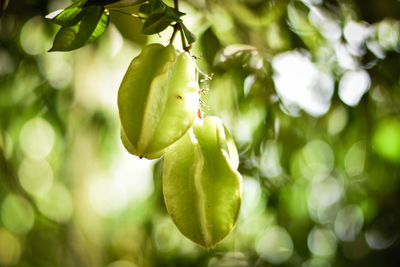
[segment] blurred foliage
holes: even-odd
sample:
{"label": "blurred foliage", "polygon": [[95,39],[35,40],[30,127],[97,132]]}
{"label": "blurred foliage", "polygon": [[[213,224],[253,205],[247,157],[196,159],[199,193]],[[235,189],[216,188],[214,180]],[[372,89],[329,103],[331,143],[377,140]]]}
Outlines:
{"label": "blurred foliage", "polygon": [[[162,161],[141,160],[126,153],[120,141],[116,100],[119,84],[130,61],[147,42],[168,43],[173,29],[167,29],[158,36],[141,35],[141,20],[110,10],[110,26],[99,41],[70,53],[48,52],[58,28],[44,19],[46,14],[69,5],[67,0],[21,0],[9,2],[0,19],[0,266],[99,266],[118,267],[153,266],[398,266],[400,262],[400,214],[398,210],[400,199],[400,1],[272,0],[189,0],[180,2],[184,24],[198,36],[192,50],[202,71],[203,109],[207,115],[218,115],[230,128],[240,153],[240,171],[243,175],[243,203],[238,224],[233,232],[213,250],[207,251],[193,244],[180,234],[165,211],[161,189]],[[1,8],[5,9],[7,1],[1,1]],[[181,47],[178,36],[175,47]]]}

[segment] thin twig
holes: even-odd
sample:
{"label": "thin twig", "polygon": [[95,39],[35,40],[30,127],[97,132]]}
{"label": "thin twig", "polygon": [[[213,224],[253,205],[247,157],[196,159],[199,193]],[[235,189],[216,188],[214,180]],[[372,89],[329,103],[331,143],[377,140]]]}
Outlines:
{"label": "thin twig", "polygon": [[121,10],[117,8],[107,8],[107,10],[115,11],[125,15],[127,15],[141,19],[146,19],[138,15],[133,13],[129,13]]}
{"label": "thin twig", "polygon": [[[173,42],[176,35],[177,31],[180,31],[182,44],[182,48],[190,54],[190,50],[192,47],[192,46],[187,44],[187,41],[185,36],[183,30],[182,22],[178,22],[173,26],[174,28],[174,30],[170,39],[170,44]],[[174,9],[177,11],[179,11],[179,2],[178,0],[174,0]]]}
{"label": "thin twig", "polygon": [[[175,38],[176,34],[179,31],[177,30],[181,30],[181,25],[178,23],[174,24],[173,27],[174,29],[172,35],[170,39],[170,44],[172,44]],[[174,9],[177,11],[179,11],[179,2],[178,0],[174,0]]]}

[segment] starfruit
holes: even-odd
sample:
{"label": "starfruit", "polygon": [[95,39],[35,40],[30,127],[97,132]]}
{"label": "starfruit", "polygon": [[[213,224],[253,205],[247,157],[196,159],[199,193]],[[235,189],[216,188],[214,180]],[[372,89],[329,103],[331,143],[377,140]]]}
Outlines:
{"label": "starfruit", "polygon": [[164,201],[169,214],[180,231],[187,237],[196,243],[208,248],[212,248],[232,230],[238,218],[241,200],[241,174],[237,171],[238,163],[238,154],[233,141],[227,129],[217,117],[207,117],[203,120],[197,119],[190,130],[179,140],[167,149],[164,157],[163,184]]}
{"label": "starfruit", "polygon": [[190,55],[184,52],[178,53],[172,45],[165,47],[159,44],[152,44],[145,47],[139,55],[133,59],[121,83],[118,94],[118,103],[121,126],[121,139],[126,149],[132,154],[150,159],[160,157],[164,152],[165,148],[172,144],[186,133],[193,123],[198,109],[199,98],[197,81],[195,75],[195,64]]}

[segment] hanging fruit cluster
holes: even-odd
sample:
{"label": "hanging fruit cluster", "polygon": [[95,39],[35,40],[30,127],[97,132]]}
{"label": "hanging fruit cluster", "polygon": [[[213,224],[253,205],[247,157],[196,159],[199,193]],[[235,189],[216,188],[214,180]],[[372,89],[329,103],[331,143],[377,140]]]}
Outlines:
{"label": "hanging fruit cluster", "polygon": [[139,56],[133,59],[124,77],[119,90],[118,103],[121,126],[121,138],[126,149],[131,153],[140,157],[152,159],[164,156],[163,191],[166,207],[175,224],[184,235],[193,241],[207,248],[212,248],[232,230],[238,217],[241,198],[241,176],[238,171],[238,154],[232,138],[220,119],[212,116],[204,118],[198,117],[199,101],[199,90],[194,59],[186,52],[178,53],[172,45],[165,47],[159,44],[152,44],[145,47]]}
{"label": "hanging fruit cluster", "polygon": [[[105,31],[109,23],[109,11],[115,10],[124,13],[123,8],[140,4],[139,14],[135,16],[143,20],[142,34],[157,34],[170,26],[174,27],[169,46],[165,47],[159,44],[152,44],[145,47],[140,54],[132,60],[120,86],[118,96],[118,105],[121,124],[121,139],[127,151],[142,158],[154,159],[164,156],[163,191],[166,207],[173,220],[181,232],[191,240],[207,248],[212,248],[232,230],[238,217],[241,198],[241,176],[238,170],[238,154],[232,138],[223,123],[216,117],[203,117],[200,108],[200,92],[197,79],[197,69],[193,58],[188,52],[196,39],[195,35],[188,30],[181,18],[185,14],[178,10],[178,1],[174,0],[174,7],[167,6],[162,0],[132,0],[128,1],[112,0],[76,0],[73,4],[62,10],[56,11],[46,16],[48,20],[60,26],[50,51],[68,51],[80,48],[98,39]],[[177,52],[172,43],[178,31],[181,35],[182,45],[185,52]]]}

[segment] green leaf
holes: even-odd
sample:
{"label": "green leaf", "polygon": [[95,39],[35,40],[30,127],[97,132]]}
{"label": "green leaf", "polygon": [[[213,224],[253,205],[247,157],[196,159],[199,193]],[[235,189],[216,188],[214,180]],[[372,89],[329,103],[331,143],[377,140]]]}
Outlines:
{"label": "green leaf", "polygon": [[148,18],[145,22],[142,29],[142,33],[145,34],[149,34],[147,35],[158,33],[162,31],[170,25],[172,21],[170,19],[166,18],[164,14],[160,13],[155,13],[155,14]]}
{"label": "green leaf", "polygon": [[[60,12],[58,11],[51,13],[46,16],[46,20],[47,19],[52,22],[61,26],[72,26],[78,23],[85,14],[87,10],[83,8],[74,6],[75,7],[70,7],[65,9]],[[58,14],[55,12],[59,12]]]}
{"label": "green leaf", "polygon": [[45,18],[54,23],[63,26],[71,26],[77,24],[84,15],[86,10],[84,7],[88,0],[78,0],[66,8],[62,10],[58,10],[51,13],[47,15],[46,16]]}
{"label": "green leaf", "polygon": [[165,11],[165,16],[171,20],[174,21],[181,21],[180,17],[186,14],[184,13],[179,11],[173,8],[167,6],[166,10]]}
{"label": "green leaf", "polygon": [[159,0],[150,0],[149,3],[142,5],[139,9],[139,14],[145,18],[145,22],[143,26],[142,33],[147,34],[153,34],[158,33],[162,31],[169,26],[172,22],[182,22],[180,17],[186,14],[181,12],[180,12],[173,8],[166,5],[163,1]]}
{"label": "green leaf", "polygon": [[157,14],[165,13],[165,11],[168,6],[163,3],[162,1],[156,0],[150,0],[149,3],[146,3],[140,6],[139,10],[139,14],[143,17],[147,18],[154,14],[159,13]]}
{"label": "green leaf", "polygon": [[85,6],[94,6],[92,5],[104,6],[115,3],[121,1],[119,0],[85,0]]}
{"label": "green leaf", "polygon": [[184,33],[185,36],[188,43],[189,44],[194,43],[196,40],[196,36],[191,32],[190,31],[183,23],[182,25]]}
{"label": "green leaf", "polygon": [[117,8],[132,7],[141,4],[148,1],[144,0],[119,0],[115,1],[115,0],[113,1],[109,1],[112,2],[105,5],[102,5],[106,8]]}
{"label": "green leaf", "polygon": [[151,13],[151,8],[150,4],[144,4],[139,7],[139,14],[141,17],[148,18]]}
{"label": "green leaf", "polygon": [[75,25],[66,27],[66,26],[61,27],[56,36],[52,48],[48,51],[70,51],[81,47],[98,39],[108,26],[109,18],[102,7],[98,6],[93,6],[85,8],[86,11],[80,22]]}
{"label": "green leaf", "polygon": [[68,7],[77,6],[82,7],[89,1],[87,0],[73,0],[72,2],[74,3],[70,6]]}
{"label": "green leaf", "polygon": [[161,13],[165,11],[168,7],[163,1],[159,0],[150,0],[149,2],[151,13]]}
{"label": "green leaf", "polygon": [[96,41],[105,31],[108,25],[109,21],[109,17],[107,13],[103,10],[103,11],[99,20],[94,31],[93,31],[86,44],[89,43]]}

